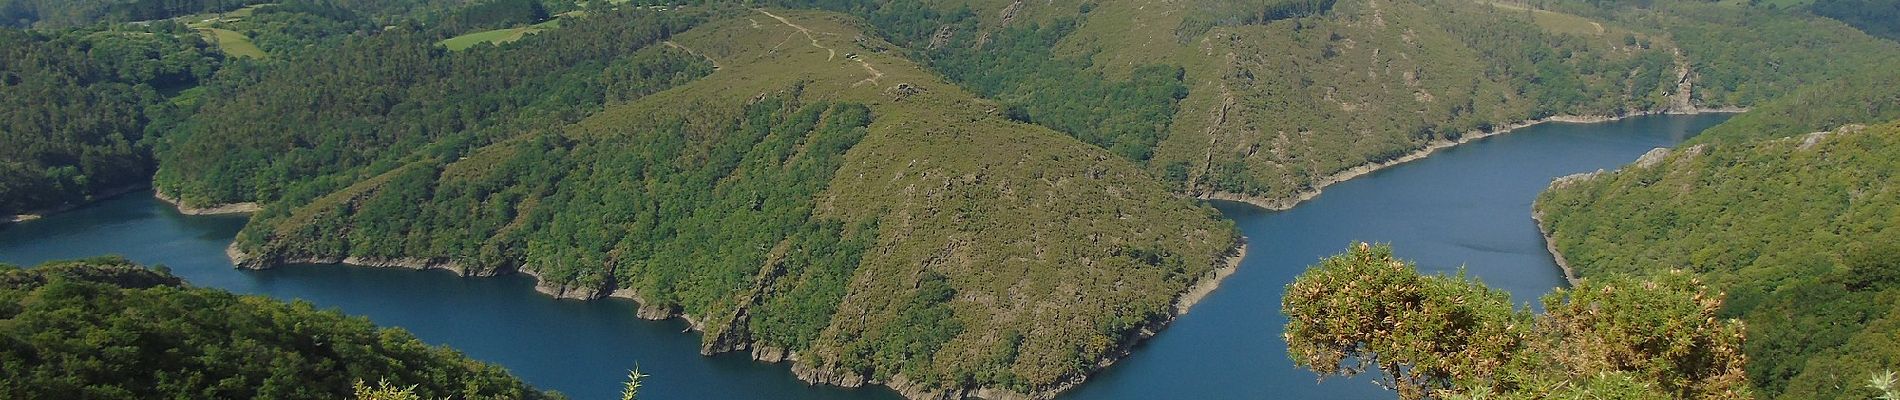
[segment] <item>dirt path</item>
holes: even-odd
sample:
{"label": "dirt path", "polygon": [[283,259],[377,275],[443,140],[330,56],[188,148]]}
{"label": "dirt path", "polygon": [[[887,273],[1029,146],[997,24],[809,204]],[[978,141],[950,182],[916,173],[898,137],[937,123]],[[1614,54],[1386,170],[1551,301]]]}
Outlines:
{"label": "dirt path", "polygon": [[716,60],[709,56],[690,48],[672,41],[668,40],[663,42],[666,45],[673,48],[681,50],[693,55],[702,57],[712,64],[714,69],[718,70],[722,69],[722,65]]}
{"label": "dirt path", "polygon": [[827,61],[835,60],[836,56],[836,50],[821,44],[814,34],[812,34],[811,30],[791,22],[786,18],[773,14],[768,11],[761,9],[755,10],[779,21],[779,22],[800,32],[808,38],[812,46],[828,51]]}
{"label": "dirt path", "polygon": [[[756,11],[777,20],[783,24],[796,30],[807,38],[812,46],[828,51],[827,61],[832,61],[837,58],[837,50],[824,45],[817,39],[815,34],[809,29],[793,23],[788,19],[770,12],[763,9],[756,9]],[[853,61],[857,61],[871,76],[852,85],[854,86],[869,84],[876,86],[884,75],[881,71],[877,70],[873,65],[861,57],[853,55],[849,57]]]}

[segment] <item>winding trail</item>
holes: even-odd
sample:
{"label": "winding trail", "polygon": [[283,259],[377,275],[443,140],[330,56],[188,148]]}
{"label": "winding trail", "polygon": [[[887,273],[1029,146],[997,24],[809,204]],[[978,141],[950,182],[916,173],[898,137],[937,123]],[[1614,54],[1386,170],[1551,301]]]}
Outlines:
{"label": "winding trail", "polygon": [[723,68],[721,64],[715,59],[709,56],[699,52],[693,49],[669,40],[662,42],[667,46],[684,51],[692,55],[698,56],[703,58],[712,64],[714,70],[719,70]]}
{"label": "winding trail", "polygon": [[827,61],[835,60],[836,56],[836,50],[821,44],[814,34],[812,34],[811,30],[791,22],[785,18],[762,9],[756,9],[755,11],[764,14],[777,20],[783,24],[797,30],[808,38],[812,46],[828,51]]}
{"label": "winding trail", "polygon": [[[793,23],[788,19],[770,12],[763,9],[754,9],[758,12],[774,19],[806,36],[812,46],[822,49],[827,50],[827,61],[834,61],[837,56],[837,51],[830,47],[823,45],[816,37],[810,29]],[[853,84],[854,87],[866,84],[877,85],[884,74],[863,58],[855,55],[846,56],[856,62],[869,73],[870,77]],[[757,22],[753,21],[754,26],[757,27]]]}

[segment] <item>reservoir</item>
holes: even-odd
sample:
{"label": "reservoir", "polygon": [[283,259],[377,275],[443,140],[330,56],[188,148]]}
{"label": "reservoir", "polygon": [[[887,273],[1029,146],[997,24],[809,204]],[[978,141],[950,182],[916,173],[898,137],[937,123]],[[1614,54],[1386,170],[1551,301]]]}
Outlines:
{"label": "reservoir", "polygon": [[[1324,194],[1287,211],[1268,211],[1237,203],[1215,203],[1249,238],[1250,250],[1238,271],[1188,313],[1128,357],[1062,397],[1072,399],[1352,399],[1393,397],[1365,378],[1316,380],[1316,375],[1290,364],[1279,332],[1285,321],[1278,311],[1282,289],[1307,266],[1358,241],[1391,243],[1397,255],[1416,262],[1426,273],[1465,273],[1512,294],[1515,302],[1526,305],[1564,282],[1530,217],[1531,203],[1554,177],[1619,167],[1653,148],[1671,146],[1728,117],[1724,115],[1650,116],[1596,124],[1549,123],[1446,149],[1426,158],[1328,187]],[[627,371],[637,366],[650,375],[641,394],[646,399],[898,399],[896,393],[882,388],[848,389],[806,386],[783,365],[754,362],[740,353],[708,358],[698,355],[699,339],[680,321],[647,321],[634,318],[634,304],[617,298],[588,302],[556,300],[535,292],[529,277],[462,279],[448,272],[325,266],[292,266],[262,271],[234,270],[223,251],[246,219],[241,216],[183,216],[147,194],[134,193],[35,221],[0,227],[0,262],[29,265],[49,260],[118,254],[142,263],[166,265],[193,285],[308,302],[409,331],[428,343],[453,346],[477,359],[498,363],[540,388],[558,390],[578,400],[615,398]]]}

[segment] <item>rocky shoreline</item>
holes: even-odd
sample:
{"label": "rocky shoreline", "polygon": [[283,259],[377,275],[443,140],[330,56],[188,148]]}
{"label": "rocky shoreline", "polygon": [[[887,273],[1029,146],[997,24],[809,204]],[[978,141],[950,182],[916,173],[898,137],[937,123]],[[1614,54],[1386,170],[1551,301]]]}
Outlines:
{"label": "rocky shoreline", "polygon": [[[852,372],[821,369],[804,362],[798,353],[761,344],[747,338],[737,343],[711,343],[702,346],[701,353],[708,356],[731,351],[748,351],[752,359],[769,363],[790,362],[793,374],[809,384],[826,384],[843,387],[861,387],[865,385],[885,385],[909,399],[957,399],[973,397],[994,400],[1023,400],[1050,399],[1085,382],[1087,377],[1131,354],[1137,344],[1154,336],[1218,288],[1221,282],[1235,272],[1247,253],[1247,243],[1243,238],[1217,262],[1215,268],[1205,273],[1178,295],[1165,318],[1153,320],[1119,343],[1116,349],[1097,361],[1088,372],[1076,375],[1055,386],[1024,393],[994,387],[970,387],[936,391],[928,390],[900,375],[888,381],[872,380]],[[226,247],[226,255],[238,269],[265,269],[285,264],[336,264],[385,268],[446,269],[465,277],[490,277],[506,272],[516,272],[535,278],[537,292],[560,299],[590,300],[606,297],[629,299],[639,304],[636,317],[651,320],[681,318],[689,324],[690,330],[705,333],[707,328],[696,318],[672,308],[652,306],[631,289],[587,290],[583,288],[553,285],[530,269],[518,268],[508,271],[472,272],[455,261],[419,258],[312,257],[268,260],[256,255],[244,253],[235,242]]]}
{"label": "rocky shoreline", "polygon": [[339,257],[304,257],[267,260],[252,254],[245,253],[238,249],[237,244],[234,242],[226,248],[226,254],[236,268],[259,270],[287,264],[308,264],[345,265],[378,268],[398,268],[422,270],[442,269],[455,272],[459,275],[467,277],[490,277],[498,274],[490,273],[472,272],[455,261],[420,258]]}
{"label": "rocky shoreline", "polygon": [[185,215],[214,215],[248,213],[252,213],[263,210],[259,203],[251,202],[221,204],[202,207],[193,207],[185,205],[177,199],[166,195],[161,191],[154,191],[154,198],[172,205],[174,209]]}
{"label": "rocky shoreline", "polygon": [[1216,289],[1222,281],[1234,273],[1247,253],[1248,245],[1243,237],[1217,262],[1215,268],[1205,273],[1176,297],[1168,314],[1163,318],[1152,320],[1130,336],[1122,338],[1115,349],[1096,361],[1087,372],[1071,376],[1057,385],[1025,393],[1003,388],[989,387],[967,387],[936,391],[927,390],[900,375],[887,382],[871,380],[854,373],[819,369],[800,362],[797,354],[779,349],[761,347],[752,349],[752,357],[759,361],[793,360],[793,373],[806,383],[827,384],[844,387],[860,387],[866,385],[885,385],[908,399],[923,400],[942,400],[972,398],[995,400],[1040,400],[1051,399],[1084,383],[1089,376],[1130,355],[1137,344],[1156,335]]}
{"label": "rocky shoreline", "polygon": [[1550,122],[1577,123],[1601,123],[1642,116],[1665,115],[1691,115],[1707,113],[1733,113],[1744,112],[1747,108],[1735,107],[1693,107],[1685,109],[1665,109],[1613,115],[1576,116],[1566,115],[1554,116],[1512,123],[1495,129],[1469,132],[1456,140],[1434,140],[1422,148],[1402,156],[1388,160],[1363,164],[1329,175],[1314,182],[1310,188],[1288,197],[1271,197],[1216,191],[1190,194],[1198,199],[1232,201],[1245,203],[1269,210],[1280,211],[1287,210],[1301,203],[1319,196],[1326,187],[1390,167],[1426,158],[1437,151],[1478,140],[1508,133],[1524,128]]}
{"label": "rocky shoreline", "polygon": [[1544,215],[1542,211],[1533,210],[1532,218],[1535,222],[1547,250],[1561,270],[1567,283],[1574,287],[1579,283],[1580,278],[1561,252],[1559,250],[1552,235],[1552,231],[1543,218]]}

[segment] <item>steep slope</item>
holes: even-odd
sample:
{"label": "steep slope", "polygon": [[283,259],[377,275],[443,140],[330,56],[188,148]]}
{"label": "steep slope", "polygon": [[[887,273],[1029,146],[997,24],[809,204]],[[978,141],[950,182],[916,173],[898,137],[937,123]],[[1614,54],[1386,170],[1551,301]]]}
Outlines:
{"label": "steep slope", "polygon": [[1900,123],[1867,127],[1855,126],[1797,137],[1751,142],[1720,142],[1669,152],[1659,150],[1621,171],[1561,179],[1535,203],[1554,249],[1583,279],[1628,274],[1654,274],[1677,268],[1699,273],[1730,298],[1724,313],[1747,322],[1748,377],[1767,397],[1791,399],[1864,398],[1874,396],[1861,387],[1868,373],[1900,368],[1900,259],[1900,188],[1893,183],[1900,172]]}
{"label": "steep slope", "polygon": [[576,124],[503,141],[451,159],[422,153],[385,173],[302,203],[279,202],[254,218],[233,246],[234,256],[248,268],[308,261],[457,269],[472,276],[518,271],[538,276],[543,292],[573,299],[617,295],[640,300],[644,318],[684,315],[704,332],[704,353],[750,350],[760,360],[790,360],[806,380],[839,385],[888,384],[913,397],[1050,397],[1125,354],[1135,342],[1157,331],[1227,273],[1237,259],[1237,232],[1213,210],[1176,197],[1131,162],[1047,128],[1009,121],[998,104],[979,99],[905,59],[896,47],[862,33],[861,23],[842,15],[808,11],[732,10],[669,41],[671,47],[707,58],[719,69],[702,79],[605,110]]}
{"label": "steep slope", "polygon": [[[1794,105],[1784,97],[1843,76],[1874,82],[1900,49],[1836,21],[1806,13],[1742,4],[1675,0],[1574,2],[1336,0],[1010,1],[779,0],[782,5],[833,9],[860,15],[880,32],[961,86],[1002,103],[1011,118],[1047,126],[1140,163],[1179,192],[1245,201],[1280,209],[1316,194],[1323,186],[1387,165],[1421,157],[1438,148],[1545,120],[1586,121],[1659,112],[1735,111],[1771,102]],[[1884,111],[1831,107],[1819,120]]]}
{"label": "steep slope", "polygon": [[1248,201],[1282,209],[1365,166],[1405,159],[1432,148],[1503,130],[1523,121],[1566,116],[1608,116],[1699,109],[1693,101],[1677,101],[1694,86],[1676,84],[1691,77],[1668,38],[1573,15],[1484,2],[1356,0],[1330,1],[1235,0],[1153,1],[940,1],[923,3],[866,0],[785,1],[781,3],[848,10],[862,16],[956,82],[1005,104],[1011,117],[1051,127],[1139,162],[1183,193]]}
{"label": "steep slope", "polygon": [[1222,197],[1236,197],[1274,208],[1288,207],[1330,183],[1355,175],[1362,166],[1406,160],[1423,151],[1518,127],[1523,121],[1555,119],[1565,116],[1612,116],[1669,111],[1696,111],[1695,104],[1672,104],[1681,67],[1666,39],[1568,15],[1472,2],[1367,1],[1338,1],[1325,16],[1212,29],[1195,42],[1208,54],[1227,59],[1207,78],[1217,83],[1201,109],[1185,107],[1169,140],[1159,149],[1159,169],[1185,165],[1190,191]]}
{"label": "steep slope", "polygon": [[219,69],[224,62],[189,30],[173,25],[128,29],[92,28],[33,33],[0,27],[0,225],[31,214],[58,210],[145,185],[152,174],[150,142],[187,107],[163,94],[192,86]]}

